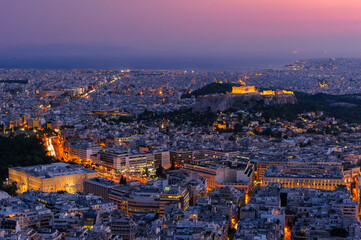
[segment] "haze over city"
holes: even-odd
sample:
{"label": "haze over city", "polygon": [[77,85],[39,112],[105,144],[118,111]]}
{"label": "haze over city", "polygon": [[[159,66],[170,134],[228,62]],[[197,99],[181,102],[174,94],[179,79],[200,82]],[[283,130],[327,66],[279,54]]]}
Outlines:
{"label": "haze over city", "polygon": [[216,70],[237,70],[257,66],[267,66],[284,64],[302,58],[341,57],[361,57],[361,2],[357,0],[322,0],[310,1],[265,0],[253,1],[225,0],[188,0],[180,1],[158,0],[150,1],[146,0],[126,1],[105,0],[51,1],[39,0],[29,1],[25,0],[9,1],[1,1],[0,16],[0,27],[2,31],[0,42],[0,64],[9,67],[36,67],[40,68],[59,67],[95,67],[169,68],[174,69],[178,68]]}

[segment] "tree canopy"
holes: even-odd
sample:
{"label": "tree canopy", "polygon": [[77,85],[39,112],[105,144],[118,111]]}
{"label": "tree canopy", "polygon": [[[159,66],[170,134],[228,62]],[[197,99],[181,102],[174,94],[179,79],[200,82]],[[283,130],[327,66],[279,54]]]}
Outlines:
{"label": "tree canopy", "polygon": [[0,189],[6,190],[2,184],[8,176],[8,168],[20,166],[30,166],[44,164],[49,164],[55,162],[55,158],[48,156],[42,140],[35,136],[17,135],[8,137],[0,136],[0,180],[1,182]]}

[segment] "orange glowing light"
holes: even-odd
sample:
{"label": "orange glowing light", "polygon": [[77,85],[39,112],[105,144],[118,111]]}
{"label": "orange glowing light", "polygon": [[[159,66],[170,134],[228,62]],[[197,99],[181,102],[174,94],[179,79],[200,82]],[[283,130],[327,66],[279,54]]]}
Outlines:
{"label": "orange glowing light", "polygon": [[248,194],[246,194],[245,197],[245,204],[247,204],[248,203],[250,199],[250,195]]}
{"label": "orange glowing light", "polygon": [[237,223],[236,219],[232,218],[231,221],[231,227],[237,230],[238,226],[238,221]]}
{"label": "orange glowing light", "polygon": [[289,227],[285,227],[284,230],[284,239],[287,240],[291,240],[291,232]]}
{"label": "orange glowing light", "polygon": [[257,91],[255,87],[256,86],[242,86],[238,87],[234,86],[232,88],[232,93],[235,94],[241,94],[252,93],[256,93]]}

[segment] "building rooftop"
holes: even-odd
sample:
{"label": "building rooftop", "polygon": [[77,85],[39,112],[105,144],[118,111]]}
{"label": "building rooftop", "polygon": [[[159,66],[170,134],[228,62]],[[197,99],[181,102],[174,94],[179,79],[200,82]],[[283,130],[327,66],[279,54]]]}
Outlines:
{"label": "building rooftop", "polygon": [[84,181],[96,183],[104,186],[115,186],[119,184],[117,184],[113,181],[103,178],[98,177],[96,178],[87,179]]}
{"label": "building rooftop", "polygon": [[341,171],[338,167],[316,166],[295,166],[286,165],[282,166],[272,166],[265,172],[264,177],[272,177],[295,178],[322,178],[339,179],[343,179],[343,175]]}
{"label": "building rooftop", "polygon": [[39,165],[27,167],[15,167],[10,169],[20,172],[25,172],[30,175],[35,177],[44,179],[45,178],[52,178],[62,176],[79,174],[90,173],[96,173],[95,171],[87,169],[80,165],[73,165],[60,162],[62,163],[56,163],[44,165]]}

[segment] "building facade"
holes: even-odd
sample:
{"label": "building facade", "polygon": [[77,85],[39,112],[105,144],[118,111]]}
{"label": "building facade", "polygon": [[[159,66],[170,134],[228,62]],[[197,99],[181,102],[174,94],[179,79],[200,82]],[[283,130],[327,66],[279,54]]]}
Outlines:
{"label": "building facade", "polygon": [[287,165],[283,166],[272,166],[268,169],[264,175],[263,180],[263,186],[268,186],[269,183],[280,183],[283,187],[288,188],[296,188],[300,187],[307,188],[313,188],[327,190],[334,190],[340,185],[345,185],[344,177],[342,173],[338,167],[314,166],[294,166]]}
{"label": "building facade", "polygon": [[21,167],[9,168],[9,182],[16,182],[18,185],[18,191],[22,193],[31,190],[40,190],[44,192],[48,192],[65,191],[72,193],[79,192],[83,192],[83,183],[85,179],[94,178],[98,176],[97,172],[87,169],[86,169],[80,165],[72,165],[65,163],[52,163],[54,164],[32,166],[28,167]]}
{"label": "building facade", "polygon": [[193,172],[207,179],[207,185],[209,191],[213,189],[222,187],[231,186],[236,187],[234,188],[245,190],[246,194],[252,189],[254,177],[254,165],[249,163],[237,165],[229,165],[227,161],[225,162],[220,159],[218,160],[207,160],[201,161],[197,164],[185,164],[183,169],[189,172]]}

